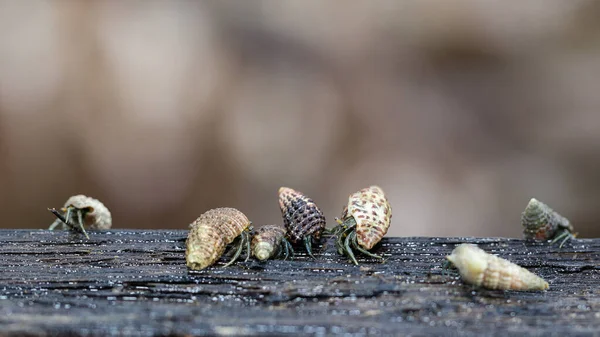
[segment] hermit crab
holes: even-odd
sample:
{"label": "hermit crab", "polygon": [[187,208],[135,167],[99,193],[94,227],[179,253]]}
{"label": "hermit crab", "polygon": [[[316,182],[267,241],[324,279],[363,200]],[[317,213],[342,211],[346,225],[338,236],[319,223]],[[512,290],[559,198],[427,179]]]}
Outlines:
{"label": "hermit crab", "polygon": [[250,239],[252,228],[251,223],[245,215],[240,211],[234,208],[217,208],[205,212],[190,225],[190,230],[186,242],[186,263],[189,268],[195,270],[201,270],[215,263],[223,254],[227,245],[235,241],[235,254],[229,262],[224,266],[232,265],[240,256],[245,246],[246,250],[246,262],[250,256]]}
{"label": "hermit crab", "polygon": [[89,237],[85,229],[86,224],[91,229],[100,229],[104,230],[110,228],[112,224],[112,219],[111,214],[107,207],[98,200],[84,195],[76,195],[71,197],[65,202],[64,207],[60,209],[61,212],[53,208],[48,210],[54,214],[57,218],[53,224],[48,229],[53,230],[60,224],[62,229],[80,230],[89,240]]}
{"label": "hermit crab", "polygon": [[521,221],[524,230],[523,232],[525,239],[531,239],[541,241],[548,240],[552,240],[552,244],[562,240],[559,247],[562,247],[567,240],[575,238],[574,228],[567,219],[556,212],[547,205],[533,198],[529,202],[525,210],[522,214]]}
{"label": "hermit crab", "polygon": [[369,252],[383,237],[387,232],[390,226],[392,214],[391,206],[386,197],[382,189],[378,186],[374,185],[354,193],[349,196],[348,203],[344,208],[340,219],[335,218],[339,225],[332,229],[331,233],[337,236],[336,241],[336,246],[339,253],[348,256],[354,264],[358,265],[353,250],[353,248],[368,256],[379,259],[384,259],[380,256]]}
{"label": "hermit crab", "polygon": [[289,256],[293,256],[294,252],[293,248],[290,243],[285,237],[286,231],[284,227],[277,225],[267,225],[258,229],[253,237],[251,246],[253,254],[258,260],[263,261],[282,254],[286,260]]}
{"label": "hermit crab", "polygon": [[281,187],[278,192],[279,196],[279,203],[288,239],[293,243],[303,242],[306,248],[308,255],[314,258],[312,251],[312,242],[313,238],[318,240],[326,225],[326,221],[322,212],[312,199],[306,196],[300,192],[290,188],[285,187]]}
{"label": "hermit crab", "polygon": [[549,288],[548,284],[545,280],[525,269],[509,261],[488,253],[473,244],[460,244],[452,251],[451,255],[446,257],[453,265],[457,267],[462,278],[466,283],[485,288],[495,290],[517,290],[524,291],[545,290]]}

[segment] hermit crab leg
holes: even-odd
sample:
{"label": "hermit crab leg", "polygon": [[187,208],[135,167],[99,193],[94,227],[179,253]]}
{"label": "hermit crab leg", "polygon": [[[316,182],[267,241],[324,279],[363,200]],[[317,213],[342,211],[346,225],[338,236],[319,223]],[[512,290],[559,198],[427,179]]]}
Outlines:
{"label": "hermit crab leg", "polygon": [[251,244],[250,235],[247,231],[243,231],[242,234],[243,239],[246,243],[246,257],[245,261],[246,263],[249,259],[251,255]]}
{"label": "hermit crab leg", "polygon": [[283,238],[281,244],[283,247],[282,251],[284,256],[284,260],[287,260],[289,256],[293,257],[295,256],[295,255],[293,247],[289,241],[285,238]]}
{"label": "hermit crab leg", "polygon": [[336,239],[335,243],[337,250],[339,254],[344,255],[344,238],[345,240],[344,232],[350,229],[348,228],[343,227],[342,226],[343,230],[338,230],[338,234],[336,234]]}
{"label": "hermit crab leg", "polygon": [[349,234],[345,232],[348,232],[354,228],[354,226],[347,227],[345,226],[340,226],[338,227],[341,229],[337,230],[336,236],[337,234],[336,243],[340,245],[338,246],[343,246],[343,242],[345,238],[345,237]]}
{"label": "hermit crab leg", "polygon": [[[348,229],[348,227],[353,227],[356,225],[350,225],[350,226],[342,224],[341,222],[339,226],[337,226],[331,230],[332,235],[338,235],[342,233]],[[340,220],[336,218],[336,221]]]}
{"label": "hermit crab leg", "polygon": [[61,224],[63,222],[59,219],[58,219],[54,221],[48,229],[50,230],[54,230],[57,226]]}
{"label": "hermit crab leg", "polygon": [[284,256],[284,260],[288,260],[287,259],[289,255],[289,248],[284,239],[281,244],[282,246],[280,249],[278,256]]}
{"label": "hermit crab leg", "polygon": [[566,235],[564,239],[559,245],[559,249],[562,248],[563,245],[570,239],[574,238],[574,236],[573,236],[569,234],[570,235]]}
{"label": "hermit crab leg", "polygon": [[339,233],[336,237],[335,244],[337,250],[339,254],[343,255],[343,238]]}
{"label": "hermit crab leg", "polygon": [[338,253],[343,255],[343,237],[340,235],[342,234],[336,234],[335,243],[336,248],[338,252]]}
{"label": "hermit crab leg", "polygon": [[84,235],[85,235],[88,240],[89,238],[89,237],[84,227],[83,216],[83,210],[79,209],[77,211],[78,220],[80,228]]}
{"label": "hermit crab leg", "polygon": [[350,247],[350,243],[353,236],[355,239],[356,233],[357,232],[352,232],[346,236],[344,243],[344,250],[346,253],[346,255],[348,255],[355,265],[358,265],[358,263],[351,248]]}
{"label": "hermit crab leg", "polygon": [[336,246],[340,254],[344,255],[344,239],[354,230],[356,225],[352,225],[354,226],[345,227],[341,227],[343,228],[338,235],[336,241]]}
{"label": "hermit crab leg", "polygon": [[[64,217],[55,209],[47,209],[50,211],[63,223],[63,226],[65,226],[69,228],[73,228],[74,227],[72,223],[70,222],[72,215],[71,211],[72,209],[71,207],[67,207],[66,217]],[[87,239],[89,239],[89,237],[86,232],[83,226],[83,221],[82,216],[78,211],[78,213],[80,217],[80,224],[82,232],[84,233]],[[50,229],[54,229],[56,225],[56,221],[51,225]]]}
{"label": "hermit crab leg", "polygon": [[374,254],[363,248],[358,244],[357,239],[356,232],[353,232],[353,236],[352,243],[353,247],[362,253],[368,256],[378,259],[383,260],[383,257],[379,255]]}
{"label": "hermit crab leg", "polygon": [[308,235],[306,236],[305,236],[303,240],[308,254],[311,258],[315,259],[314,255],[312,253],[312,236]]}
{"label": "hermit crab leg", "polygon": [[63,219],[64,219],[60,213],[54,209],[52,209],[48,208],[48,210],[54,214],[57,218],[51,225],[48,229],[50,230],[54,230],[57,226],[63,224],[61,225],[65,226]]}
{"label": "hermit crab leg", "polygon": [[238,240],[239,241],[238,244],[236,251],[234,255],[230,261],[223,266],[226,267],[227,267],[234,263],[239,257],[241,255],[244,245],[244,239],[243,234],[244,234],[243,232]]}
{"label": "hermit crab leg", "polygon": [[442,269],[442,276],[445,276],[447,272],[449,276],[449,273],[450,275],[449,269],[453,267],[453,263],[448,260],[447,260],[443,262]]}
{"label": "hermit crab leg", "polygon": [[289,252],[292,258],[295,256],[295,251],[292,244],[288,241],[290,240],[284,239],[286,247],[287,246],[289,250]]}
{"label": "hermit crab leg", "polygon": [[73,226],[70,223],[72,216],[72,209],[71,207],[67,207],[66,212],[65,219],[67,220],[63,222],[69,227]]}
{"label": "hermit crab leg", "polygon": [[323,236],[331,236],[335,235],[335,232],[336,228],[333,228],[329,229],[325,228],[322,233]]}
{"label": "hermit crab leg", "polygon": [[352,217],[343,222],[340,218],[335,218],[335,220],[339,225],[333,228],[332,231],[335,231],[336,236],[337,235],[341,235],[342,239],[344,237],[343,233],[350,234],[345,232],[347,232],[352,229],[356,229],[357,224],[354,218]]}
{"label": "hermit crab leg", "polygon": [[567,230],[564,230],[561,234],[557,235],[551,242],[551,244],[553,244],[557,242],[562,239],[563,239],[559,245],[559,248],[562,248],[563,244],[570,239],[574,238],[574,235]]}

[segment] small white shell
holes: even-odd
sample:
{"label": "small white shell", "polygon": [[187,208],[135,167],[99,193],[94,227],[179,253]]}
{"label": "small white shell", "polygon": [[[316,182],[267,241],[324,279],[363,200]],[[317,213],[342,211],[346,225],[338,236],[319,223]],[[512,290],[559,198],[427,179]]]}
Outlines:
{"label": "small white shell", "polygon": [[103,203],[96,199],[82,195],[76,195],[69,198],[64,205],[65,208],[72,206],[79,209],[91,209],[86,213],[84,221],[91,229],[99,229],[103,230],[110,229],[112,224],[112,219],[111,214],[107,207]]}
{"label": "small white shell", "polygon": [[446,258],[457,267],[464,282],[489,289],[496,290],[545,290],[549,288],[548,283],[540,277],[521,267],[509,261],[494,255],[487,253],[475,245],[471,244],[460,244],[453,250],[452,254],[446,257]]}

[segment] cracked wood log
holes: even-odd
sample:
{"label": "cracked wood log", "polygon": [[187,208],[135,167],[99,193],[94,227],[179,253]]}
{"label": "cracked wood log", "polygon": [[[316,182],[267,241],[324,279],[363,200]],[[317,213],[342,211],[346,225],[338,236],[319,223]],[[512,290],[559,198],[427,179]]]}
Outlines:
{"label": "cracked wood log", "polygon": [[[387,259],[383,264],[360,257],[361,267],[354,266],[335,252],[332,241],[316,249],[316,261],[299,252],[295,260],[239,263],[227,268],[215,266],[199,272],[189,272],[185,266],[184,245],[187,231],[170,231],[118,230],[90,232],[90,241],[80,235],[58,231],[0,230],[0,335],[38,336],[57,335],[260,335],[302,334],[321,335],[367,334],[388,335],[519,335],[531,334],[552,336],[600,334],[600,239],[579,239],[568,243],[562,249],[543,243],[526,243],[522,240],[498,238],[386,238],[373,250]],[[463,285],[455,271],[445,275],[442,267],[445,257],[457,243],[476,243],[482,248],[519,264],[545,278],[551,284],[548,292],[490,291]]]}

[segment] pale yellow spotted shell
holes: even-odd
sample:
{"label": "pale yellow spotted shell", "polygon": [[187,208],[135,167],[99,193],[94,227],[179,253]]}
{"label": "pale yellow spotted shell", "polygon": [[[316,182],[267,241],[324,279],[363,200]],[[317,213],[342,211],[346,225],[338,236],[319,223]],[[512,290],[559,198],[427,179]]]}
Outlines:
{"label": "pale yellow spotted shell", "polygon": [[92,229],[98,229],[105,230],[111,228],[112,224],[112,219],[111,214],[107,207],[103,203],[96,199],[79,194],[71,197],[64,203],[64,208],[72,206],[78,209],[88,209],[89,211],[85,213],[85,217],[84,219],[85,225]]}
{"label": "pale yellow spotted shell", "polygon": [[353,217],[357,224],[356,229],[357,241],[359,245],[369,250],[382,239],[387,232],[390,226],[392,215],[391,206],[383,190],[378,186],[374,185],[363,189],[350,195],[347,206],[346,214],[342,215],[342,218]]}
{"label": "pale yellow spotted shell", "polygon": [[548,283],[543,279],[529,271],[509,261],[494,255],[487,253],[475,245],[471,244],[459,244],[453,251],[451,255],[446,258],[457,267],[464,282],[470,284],[493,290],[520,290],[524,291],[533,290],[545,290],[549,288]]}

